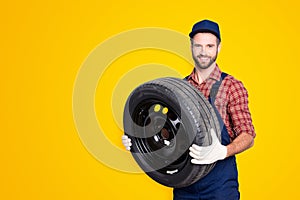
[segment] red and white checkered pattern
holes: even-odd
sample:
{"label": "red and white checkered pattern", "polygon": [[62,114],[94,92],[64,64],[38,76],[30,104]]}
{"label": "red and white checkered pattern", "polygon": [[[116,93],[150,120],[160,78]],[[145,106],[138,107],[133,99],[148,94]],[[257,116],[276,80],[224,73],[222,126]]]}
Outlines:
{"label": "red and white checkered pattern", "polygon": [[[215,105],[221,116],[227,129],[232,141],[236,137],[243,132],[247,133],[255,137],[255,132],[254,127],[252,123],[251,115],[248,106],[248,94],[246,89],[243,85],[242,82],[237,80],[232,76],[228,75],[223,81],[220,87],[215,100]],[[221,75],[221,71],[217,65],[213,71],[206,80],[199,84],[198,80],[194,71],[189,75],[188,80],[189,82],[203,93],[206,98],[208,98],[212,86],[216,81],[220,80]]]}

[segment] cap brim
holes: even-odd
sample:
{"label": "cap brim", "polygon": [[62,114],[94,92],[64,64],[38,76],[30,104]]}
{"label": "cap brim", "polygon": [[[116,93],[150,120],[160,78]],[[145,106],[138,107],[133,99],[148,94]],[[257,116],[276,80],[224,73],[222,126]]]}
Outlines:
{"label": "cap brim", "polygon": [[211,33],[214,35],[220,40],[221,40],[217,33],[211,30],[207,29],[201,29],[193,31],[189,34],[190,38],[192,38],[198,33],[208,33],[206,32]]}

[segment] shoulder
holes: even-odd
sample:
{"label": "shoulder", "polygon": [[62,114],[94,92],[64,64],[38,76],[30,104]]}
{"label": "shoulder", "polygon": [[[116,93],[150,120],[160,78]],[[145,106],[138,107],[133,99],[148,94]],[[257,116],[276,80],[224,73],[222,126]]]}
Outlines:
{"label": "shoulder", "polygon": [[243,82],[237,79],[233,76],[229,74],[228,73],[224,80],[224,83],[234,87],[235,86],[240,86],[244,87],[244,84],[242,83]]}
{"label": "shoulder", "polygon": [[236,79],[233,75],[227,74],[227,75],[224,80],[229,82],[233,84],[236,83],[242,83],[240,80]]}
{"label": "shoulder", "polygon": [[228,74],[224,80],[224,87],[227,87],[229,91],[231,97],[232,96],[234,99],[235,97],[248,96],[248,94],[247,90],[244,85],[243,82],[237,79],[233,76]]}

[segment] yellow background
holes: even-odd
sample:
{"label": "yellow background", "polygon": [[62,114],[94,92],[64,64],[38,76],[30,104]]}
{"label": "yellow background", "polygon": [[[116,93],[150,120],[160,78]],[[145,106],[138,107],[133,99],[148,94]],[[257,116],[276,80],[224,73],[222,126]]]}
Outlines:
{"label": "yellow background", "polygon": [[[1,148],[0,199],[172,199],[172,190],[158,184],[143,174],[125,173],[108,167],[94,158],[81,143],[74,123],[72,109],[72,94],[75,80],[81,65],[93,49],[102,42],[118,33],[135,28],[152,27],[168,28],[187,35],[195,22],[204,18],[215,20],[221,25],[222,49],[218,59],[221,69],[242,80],[249,92],[250,107],[257,135],[254,148],[238,156],[239,173],[241,196],[243,200],[264,199],[299,199],[300,195],[298,190],[300,161],[298,153],[300,137],[298,128],[299,114],[299,45],[300,23],[298,22],[300,5],[295,0],[261,1],[256,0],[188,1],[133,1],[31,1],[2,1],[0,14],[1,26],[1,76],[0,80],[1,94]],[[118,72],[118,66],[131,69],[136,59],[141,64],[149,62],[167,63],[183,74],[188,72],[187,68],[180,68],[181,61],[173,62],[172,56],[160,56],[159,52],[150,53],[146,51],[119,60],[112,69]],[[104,124],[110,128],[105,132],[114,144],[121,147],[120,139],[122,132],[113,124]],[[96,93],[103,96],[114,86],[108,85],[107,89]],[[113,84],[119,77],[113,74]],[[98,111],[98,116],[107,113]],[[148,58],[153,55],[153,59]]]}

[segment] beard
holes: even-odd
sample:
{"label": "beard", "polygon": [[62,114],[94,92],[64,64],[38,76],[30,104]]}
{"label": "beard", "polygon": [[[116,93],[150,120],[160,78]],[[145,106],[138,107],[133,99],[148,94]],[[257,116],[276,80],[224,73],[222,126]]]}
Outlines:
{"label": "beard", "polygon": [[[199,54],[201,55],[196,55],[193,53],[192,52],[193,56],[193,59],[195,63],[196,67],[198,67],[200,69],[206,69],[210,67],[216,60],[218,55],[218,50],[215,55],[216,56],[206,56]],[[202,61],[201,63],[200,59],[203,58],[207,59],[207,61]]]}

